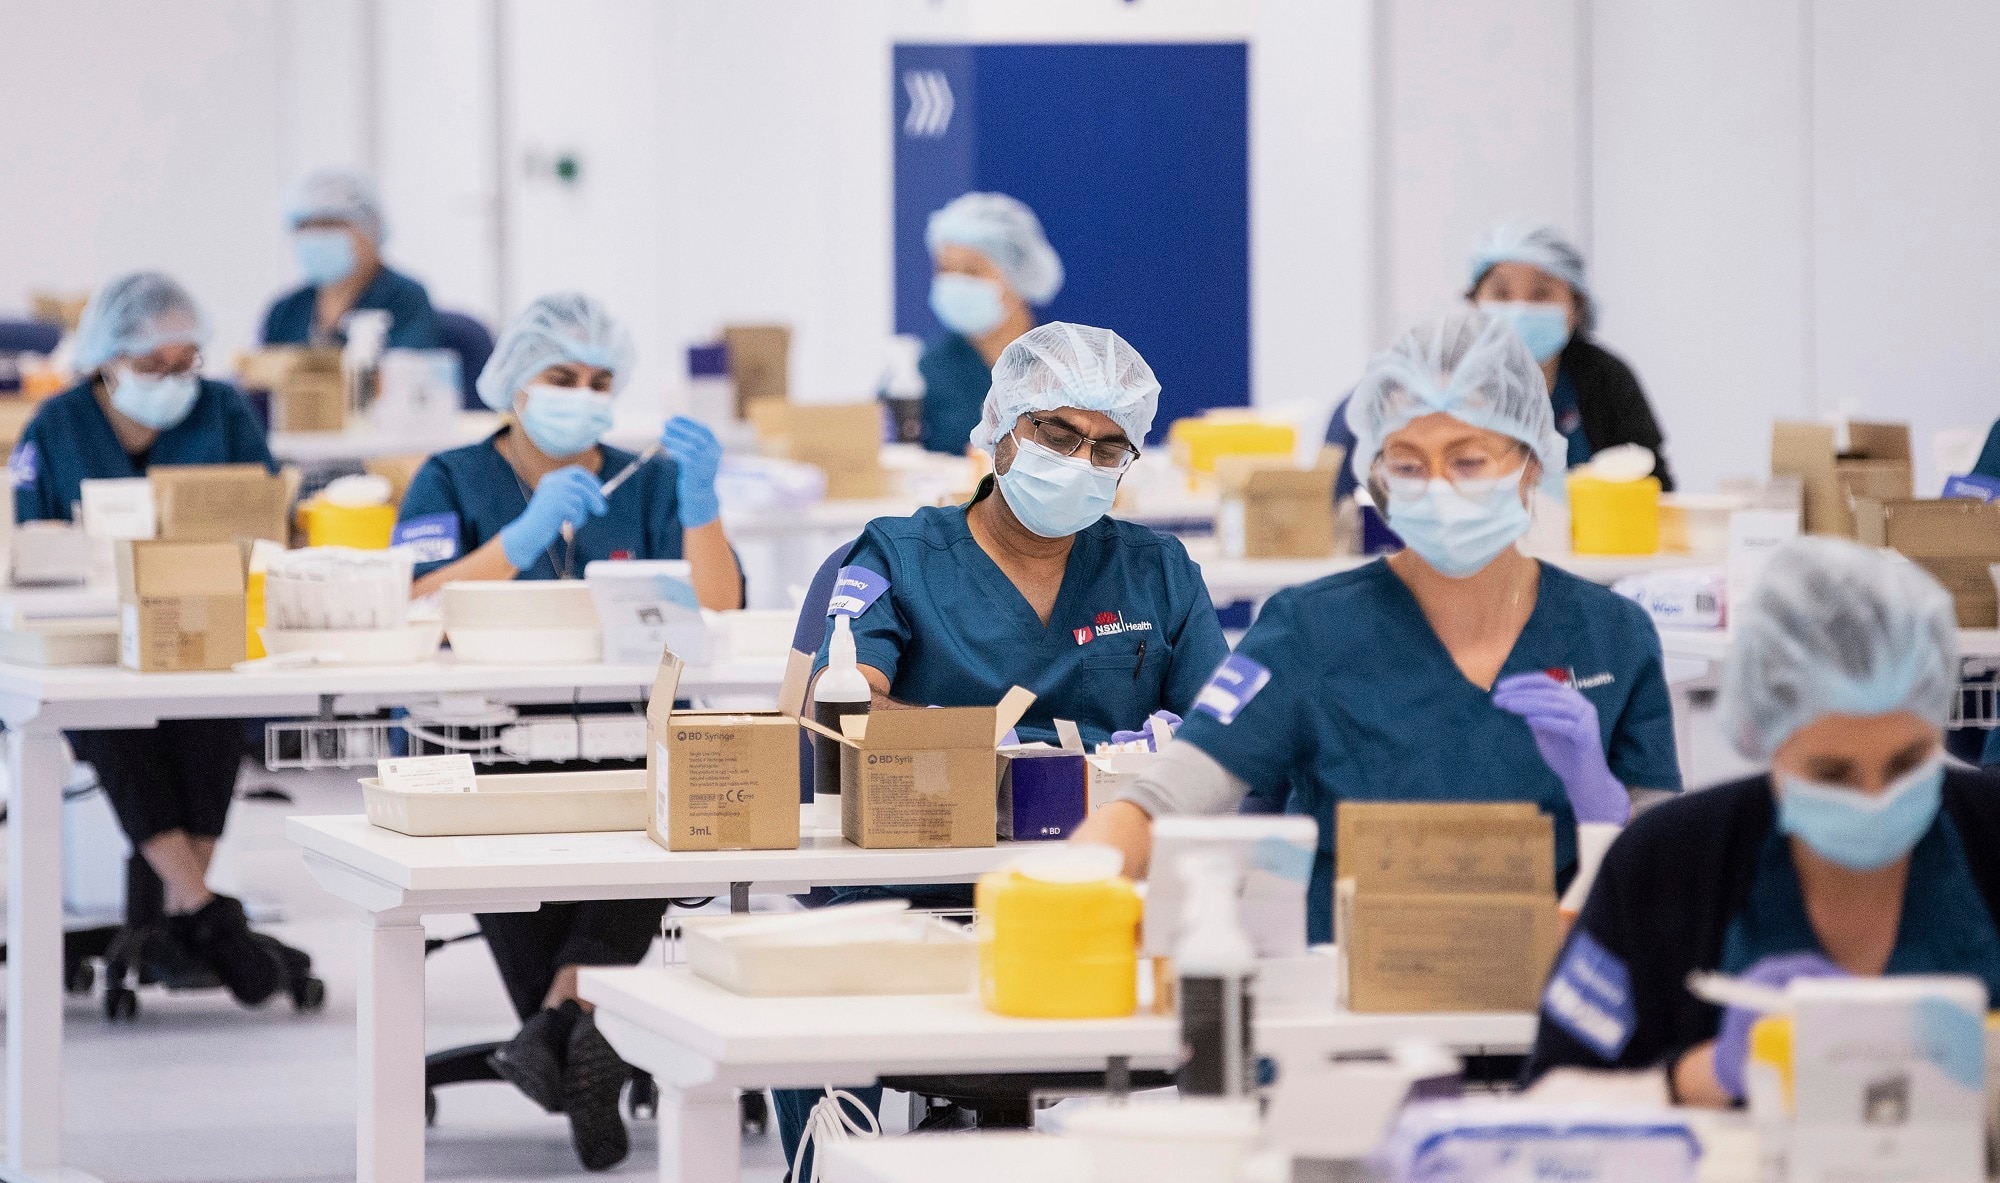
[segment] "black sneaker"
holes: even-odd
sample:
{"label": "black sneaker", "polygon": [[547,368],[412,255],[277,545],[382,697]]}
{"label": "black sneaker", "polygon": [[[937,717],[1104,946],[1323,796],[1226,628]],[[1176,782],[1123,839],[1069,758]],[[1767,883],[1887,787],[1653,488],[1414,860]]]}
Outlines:
{"label": "black sneaker", "polygon": [[163,923],[146,931],[137,941],[140,954],[138,976],[141,984],[161,984],[170,990],[188,990],[221,987],[223,983],[208,961],[182,939],[172,926]]}
{"label": "black sneaker", "polygon": [[240,900],[217,894],[197,912],[169,917],[167,926],[174,939],[201,955],[241,1005],[254,1006],[261,1004],[282,987],[287,975],[282,961],[251,931]]}
{"label": "black sneaker", "polygon": [[563,1107],[570,1120],[573,1144],[582,1165],[589,1171],[605,1171],[620,1164],[629,1154],[629,1138],[619,1110],[620,1093],[631,1071],[597,1029],[590,1014],[581,1015],[570,1033],[562,1079]]}
{"label": "black sneaker", "polygon": [[572,1028],[582,1013],[577,1003],[569,1000],[557,1008],[545,1009],[530,1017],[511,1041],[491,1054],[488,1061],[500,1075],[547,1112],[558,1113],[563,1111],[563,1078],[565,1054]]}

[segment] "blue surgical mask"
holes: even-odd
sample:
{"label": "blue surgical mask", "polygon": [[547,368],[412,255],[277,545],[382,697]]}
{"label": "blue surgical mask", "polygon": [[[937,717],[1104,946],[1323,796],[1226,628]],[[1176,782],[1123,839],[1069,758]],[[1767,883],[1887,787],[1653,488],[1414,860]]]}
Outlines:
{"label": "blue surgical mask", "polygon": [[1521,482],[1526,466],[1509,476],[1476,482],[1460,482],[1458,486],[1440,477],[1425,482],[1421,493],[1410,497],[1388,496],[1387,519],[1392,530],[1429,565],[1446,576],[1465,579],[1483,569],[1530,529],[1531,517],[1521,495]]}
{"label": "blue surgical mask", "polygon": [[531,441],[548,456],[559,458],[576,455],[596,444],[613,423],[613,403],[609,395],[588,389],[535,384],[526,388],[526,397],[520,420]]}
{"label": "blue surgical mask", "polygon": [[127,417],[152,430],[163,431],[178,425],[187,417],[199,393],[199,378],[194,372],[163,376],[145,375],[121,368],[114,370],[115,384],[111,392],[111,405]]}
{"label": "blue surgical mask", "polygon": [[956,273],[942,273],[934,276],[930,298],[931,308],[941,322],[952,331],[971,338],[982,335],[999,326],[1005,314],[1000,286],[994,281]]}
{"label": "blue surgical mask", "polygon": [[351,275],[358,264],[353,243],[348,231],[332,228],[298,230],[292,238],[295,258],[306,281],[315,286],[337,283]]}
{"label": "blue surgical mask", "polygon": [[1120,473],[1094,465],[1085,457],[1062,457],[1033,440],[1022,441],[1016,436],[1018,446],[1010,467],[996,478],[1008,506],[1022,525],[1038,536],[1054,539],[1074,535],[1106,515],[1115,500]]}
{"label": "blue surgical mask", "polygon": [[1849,788],[1822,784],[1787,775],[1780,775],[1779,827],[1784,832],[1802,839],[1815,853],[1854,871],[1880,869],[1909,853],[1931,827],[1940,809],[1944,764],[1941,752],[1873,796]]}
{"label": "blue surgical mask", "polygon": [[1562,351],[1571,336],[1567,309],[1558,304],[1502,301],[1483,301],[1478,304],[1481,310],[1508,320],[1527,345],[1537,362],[1545,363]]}

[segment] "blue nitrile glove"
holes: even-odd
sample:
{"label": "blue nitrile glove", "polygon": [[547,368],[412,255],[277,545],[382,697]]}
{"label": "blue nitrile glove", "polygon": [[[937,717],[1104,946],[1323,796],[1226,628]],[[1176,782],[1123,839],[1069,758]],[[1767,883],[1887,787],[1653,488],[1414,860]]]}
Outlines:
{"label": "blue nitrile glove", "polygon": [[716,481],[722,457],[722,447],[713,433],[701,423],[683,416],[677,416],[667,421],[659,440],[678,465],[677,501],[682,528],[691,529],[706,525],[720,518],[720,507],[716,489]]}
{"label": "blue nitrile glove", "polygon": [[1562,783],[1578,822],[1622,825],[1630,818],[1630,799],[1625,788],[1608,769],[1596,708],[1583,694],[1542,672],[1518,674],[1499,681],[1493,693],[1494,705],[1524,718],[1531,731],[1540,755]]}
{"label": "blue nitrile glove", "polygon": [[[1714,1048],[1714,1072],[1719,1083],[1731,1097],[1740,1100],[1745,1096],[1747,1065],[1751,1030],[1761,1015],[1754,1011],[1732,1007],[1727,1009]],[[1780,990],[1797,978],[1845,977],[1849,974],[1820,954],[1803,952],[1769,956],[1757,961],[1739,976],[1739,980]]]}
{"label": "blue nitrile glove", "polygon": [[545,475],[536,486],[525,510],[499,532],[504,555],[517,571],[528,570],[560,537],[564,526],[579,527],[591,518],[606,513],[607,504],[599,489],[600,482],[597,476],[580,467],[566,466]]}
{"label": "blue nitrile glove", "polygon": [[[1148,750],[1157,750],[1151,728],[1132,731],[1116,731],[1111,734],[1109,742],[1119,744],[1141,741],[1147,742]],[[1183,721],[1181,717],[1171,711],[1161,710],[1153,713],[1149,718],[1161,720],[1170,734],[1176,731]]]}

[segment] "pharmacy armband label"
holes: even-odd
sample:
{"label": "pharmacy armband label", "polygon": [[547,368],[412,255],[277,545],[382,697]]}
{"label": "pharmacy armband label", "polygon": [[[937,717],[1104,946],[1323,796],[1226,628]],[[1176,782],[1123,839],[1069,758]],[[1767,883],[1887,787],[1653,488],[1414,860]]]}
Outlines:
{"label": "pharmacy armband label", "polygon": [[8,462],[8,471],[15,489],[33,489],[37,483],[39,467],[39,451],[37,443],[31,440],[22,442],[13,449]]}
{"label": "pharmacy armband label", "polygon": [[460,520],[457,514],[447,512],[416,517],[397,523],[392,534],[391,546],[409,549],[418,563],[445,561],[459,557]]}
{"label": "pharmacy armband label", "polygon": [[1544,992],[1541,1009],[1548,1018],[1587,1046],[1606,1062],[1615,1062],[1630,1041],[1637,1023],[1629,970],[1622,960],[1605,948],[1586,931],[1579,929],[1574,935]]}
{"label": "pharmacy armband label", "polygon": [[829,601],[828,615],[843,615],[853,618],[861,616],[891,585],[886,577],[864,567],[846,566],[840,569]]}
{"label": "pharmacy armband label", "polygon": [[1193,710],[1205,713],[1226,725],[1233,722],[1236,717],[1271,680],[1270,670],[1257,662],[1239,653],[1232,654],[1223,661],[1197,696]]}

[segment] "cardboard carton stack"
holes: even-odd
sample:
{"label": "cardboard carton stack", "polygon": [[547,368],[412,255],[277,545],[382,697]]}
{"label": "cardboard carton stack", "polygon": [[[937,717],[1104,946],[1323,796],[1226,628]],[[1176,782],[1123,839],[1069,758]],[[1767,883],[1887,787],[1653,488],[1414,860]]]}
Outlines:
{"label": "cardboard carton stack", "polygon": [[1554,888],[1552,821],[1531,804],[1385,803],[1342,802],[1337,811],[1336,941],[1341,954],[1340,993],[1348,1009],[1362,1013],[1534,1011],[1561,935]]}
{"label": "cardboard carton stack", "polygon": [[341,351],[333,348],[273,346],[240,357],[237,377],[245,390],[270,392],[271,429],[284,432],[340,432],[348,426],[348,397],[342,369]]}
{"label": "cardboard carton stack", "polygon": [[828,499],[871,499],[888,495],[888,477],[880,462],[884,431],[883,409],[878,403],[834,404],[799,404],[765,401],[753,406],[750,418],[767,450],[782,458],[815,465],[826,474]]}
{"label": "cardboard carton stack", "polygon": [[655,843],[674,851],[797,849],[800,839],[799,712],[804,700],[812,658],[795,650],[789,659],[776,710],[755,712],[674,709],[674,703],[684,663],[672,651],[663,656],[648,705],[647,788],[653,806],[648,832]]}
{"label": "cardboard carton stack", "polygon": [[1847,448],[1840,449],[1835,426],[1822,423],[1781,421],[1774,424],[1771,451],[1772,475],[1797,477],[1803,489],[1803,529],[1808,534],[1857,538],[1854,503],[1857,498],[1880,501],[1911,498],[1915,489],[1909,426],[1897,423],[1849,422]]}
{"label": "cardboard carton stack", "polygon": [[1234,558],[1323,558],[1335,552],[1337,533],[1333,491],[1345,453],[1339,446],[1323,447],[1312,468],[1300,469],[1289,458],[1258,455],[1225,455],[1214,458],[1214,472],[1222,498],[1217,520],[1217,533],[1224,556]]}
{"label": "cardboard carton stack", "polygon": [[246,580],[243,553],[234,542],[179,542],[144,540],[117,543],[116,564],[120,604],[120,663],[128,668],[149,672],[227,669],[246,657]]}
{"label": "cardboard carton stack", "polygon": [[259,464],[224,464],[220,465],[152,466],[147,473],[155,504],[160,542],[244,542],[260,539],[286,544],[289,538],[288,506],[291,494],[291,477],[269,473]]}
{"label": "cardboard carton stack", "polygon": [[737,418],[753,420],[752,407],[762,402],[789,403],[789,350],[791,330],[785,325],[731,325],[722,329],[727,351],[730,377],[735,388]]}
{"label": "cardboard carton stack", "polygon": [[1855,502],[1858,539],[1867,544],[1892,548],[1922,566],[1952,594],[1959,627],[1993,629],[2000,620],[2000,599],[1990,568],[2000,562],[2000,503],[1961,498],[1876,500],[1862,497]]}

